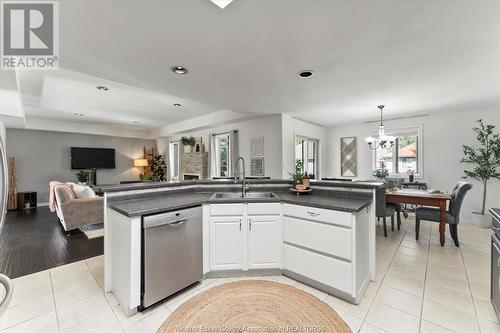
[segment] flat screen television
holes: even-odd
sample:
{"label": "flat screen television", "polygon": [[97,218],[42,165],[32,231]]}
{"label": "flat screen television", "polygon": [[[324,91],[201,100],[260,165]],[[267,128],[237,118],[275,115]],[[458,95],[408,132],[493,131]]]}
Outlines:
{"label": "flat screen television", "polygon": [[89,148],[71,147],[71,169],[115,169],[115,149],[105,148]]}

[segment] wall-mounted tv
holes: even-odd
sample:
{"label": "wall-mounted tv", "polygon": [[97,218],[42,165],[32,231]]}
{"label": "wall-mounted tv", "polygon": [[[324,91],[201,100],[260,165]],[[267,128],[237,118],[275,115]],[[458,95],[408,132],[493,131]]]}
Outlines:
{"label": "wall-mounted tv", "polygon": [[71,147],[71,169],[115,169],[115,149],[105,148],[89,148]]}

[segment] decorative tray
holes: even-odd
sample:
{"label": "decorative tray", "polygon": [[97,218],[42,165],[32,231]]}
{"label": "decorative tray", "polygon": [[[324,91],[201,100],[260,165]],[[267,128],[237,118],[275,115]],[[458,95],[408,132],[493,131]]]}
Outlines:
{"label": "decorative tray", "polygon": [[292,192],[298,194],[296,195],[306,194],[310,194],[312,191],[312,189],[307,189],[301,190],[293,188],[288,189]]}

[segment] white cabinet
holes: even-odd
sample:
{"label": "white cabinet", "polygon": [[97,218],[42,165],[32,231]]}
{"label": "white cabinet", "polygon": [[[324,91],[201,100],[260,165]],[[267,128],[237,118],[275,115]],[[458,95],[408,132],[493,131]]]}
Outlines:
{"label": "white cabinet", "polygon": [[282,260],[282,240],[281,215],[275,215],[273,216],[248,216],[248,268],[251,269],[276,268],[280,268]]}
{"label": "white cabinet", "polygon": [[243,246],[245,242],[246,233],[243,224],[243,216],[235,217],[210,217],[210,270],[224,270],[243,269],[245,266],[245,260],[246,253]]}
{"label": "white cabinet", "polygon": [[[252,203],[250,204],[214,204],[210,206],[209,241],[209,266],[211,271],[222,270],[238,270],[257,269],[282,268],[282,228],[281,205],[274,203]],[[261,215],[265,212],[269,215]],[[231,214],[236,216],[227,216]]]}

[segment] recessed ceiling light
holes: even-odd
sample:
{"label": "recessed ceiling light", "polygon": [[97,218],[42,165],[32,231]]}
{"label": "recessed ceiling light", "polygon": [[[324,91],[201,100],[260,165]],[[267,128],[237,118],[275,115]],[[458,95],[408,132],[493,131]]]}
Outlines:
{"label": "recessed ceiling light", "polygon": [[181,107],[181,104],[177,103],[172,104],[175,105],[173,106],[177,108]]}
{"label": "recessed ceiling light", "polygon": [[299,77],[304,78],[311,78],[309,77],[313,76],[314,72],[311,70],[303,70],[298,73]]}
{"label": "recessed ceiling light", "polygon": [[108,91],[109,89],[108,87],[104,86],[97,86],[96,88],[99,90],[104,91]]}
{"label": "recessed ceiling light", "polygon": [[211,1],[222,9],[223,9],[233,1],[234,0],[211,0]]}
{"label": "recessed ceiling light", "polygon": [[187,74],[188,72],[187,68],[184,67],[179,65],[178,65],[171,67],[171,70],[175,73],[181,75]]}

